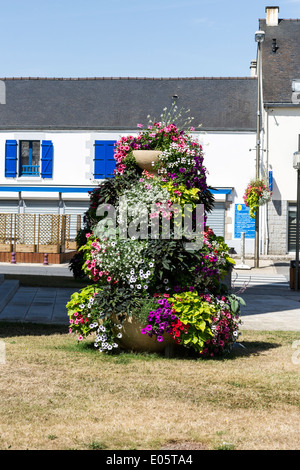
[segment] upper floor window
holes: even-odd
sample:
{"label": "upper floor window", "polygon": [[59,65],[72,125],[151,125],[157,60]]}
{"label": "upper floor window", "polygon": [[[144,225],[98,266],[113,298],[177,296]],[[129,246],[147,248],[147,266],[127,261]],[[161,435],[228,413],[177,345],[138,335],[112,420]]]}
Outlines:
{"label": "upper floor window", "polygon": [[29,176],[40,176],[40,141],[32,141],[22,140],[19,142],[20,146],[19,150],[20,160],[19,175],[22,176],[24,175]]}
{"label": "upper floor window", "polygon": [[53,178],[53,163],[54,153],[52,141],[48,140],[39,141],[37,140],[6,140],[5,145],[5,177],[30,176],[39,176],[42,178]]}
{"label": "upper floor window", "polygon": [[116,141],[96,140],[94,146],[95,144],[94,165],[94,179],[103,179],[110,178],[114,177],[114,170],[116,167],[116,161],[114,157],[114,152]]}

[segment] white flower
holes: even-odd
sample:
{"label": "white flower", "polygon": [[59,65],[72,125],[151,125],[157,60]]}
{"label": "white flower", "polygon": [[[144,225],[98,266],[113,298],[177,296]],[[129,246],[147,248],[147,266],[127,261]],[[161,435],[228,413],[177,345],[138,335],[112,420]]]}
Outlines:
{"label": "white flower", "polygon": [[118,333],[117,336],[117,338],[122,338],[122,333]]}

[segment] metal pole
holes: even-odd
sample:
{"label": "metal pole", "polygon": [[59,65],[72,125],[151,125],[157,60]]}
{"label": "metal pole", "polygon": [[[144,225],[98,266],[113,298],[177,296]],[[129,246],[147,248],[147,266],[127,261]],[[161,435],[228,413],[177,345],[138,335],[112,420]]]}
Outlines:
{"label": "metal pole", "polygon": [[245,232],[241,232],[241,264],[244,265],[245,263]]}
{"label": "metal pole", "polygon": [[[261,102],[260,94],[261,96],[260,90],[261,68],[261,44],[262,43],[258,42],[258,52],[257,71],[258,69],[257,78],[257,111],[256,134],[256,180],[258,180],[260,175],[260,123],[261,105],[260,100]],[[257,268],[259,267],[259,208],[258,208],[255,215],[255,244],[254,263],[254,267]]]}
{"label": "metal pole", "polygon": [[296,222],[296,256],[295,277],[295,291],[298,290],[299,278],[299,227],[300,207],[300,171],[298,168],[297,170],[297,201]]}

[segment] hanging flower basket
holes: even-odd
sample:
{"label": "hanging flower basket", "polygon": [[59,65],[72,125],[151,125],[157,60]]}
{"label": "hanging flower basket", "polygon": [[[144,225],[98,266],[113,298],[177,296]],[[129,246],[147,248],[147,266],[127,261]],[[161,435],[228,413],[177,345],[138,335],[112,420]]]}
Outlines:
{"label": "hanging flower basket", "polygon": [[264,205],[268,203],[271,199],[272,193],[269,189],[265,184],[263,179],[259,180],[252,181],[248,184],[243,197],[246,206],[250,207],[249,213],[251,218],[255,218],[255,215],[259,207]]}

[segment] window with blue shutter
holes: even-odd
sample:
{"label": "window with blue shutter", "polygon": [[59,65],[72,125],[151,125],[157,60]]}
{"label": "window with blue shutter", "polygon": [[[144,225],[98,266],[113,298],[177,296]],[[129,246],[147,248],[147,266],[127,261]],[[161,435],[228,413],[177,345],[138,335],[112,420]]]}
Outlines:
{"label": "window with blue shutter", "polygon": [[40,176],[40,141],[34,141],[21,140],[19,143],[19,176]]}
{"label": "window with blue shutter", "polygon": [[101,179],[110,178],[114,177],[114,171],[116,167],[116,162],[114,158],[114,152],[116,141],[95,141],[95,147],[94,170],[94,179]]}
{"label": "window with blue shutter", "polygon": [[53,145],[52,141],[44,140],[46,141],[42,141],[42,148],[41,169],[41,177],[44,178],[52,178],[53,170]]}
{"label": "window with blue shutter", "polygon": [[17,141],[15,140],[7,140],[5,146],[5,177],[16,177],[17,173]]}

